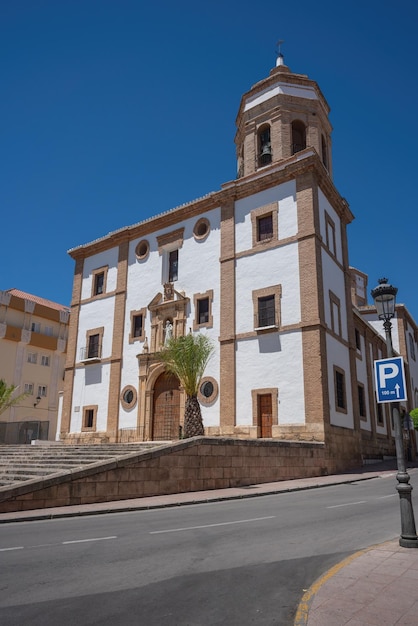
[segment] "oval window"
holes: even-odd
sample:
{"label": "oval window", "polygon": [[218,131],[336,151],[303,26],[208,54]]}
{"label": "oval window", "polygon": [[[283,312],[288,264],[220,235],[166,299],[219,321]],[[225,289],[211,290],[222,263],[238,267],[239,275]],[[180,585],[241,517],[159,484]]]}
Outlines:
{"label": "oval window", "polygon": [[136,389],[132,386],[128,384],[122,391],[120,398],[122,406],[126,409],[129,409],[136,405],[137,399],[137,393]]}
{"label": "oval window", "polygon": [[211,377],[206,377],[202,379],[199,388],[198,399],[201,404],[208,405],[214,402],[218,395],[218,385],[215,379]]}
{"label": "oval window", "polygon": [[206,218],[200,218],[196,223],[193,230],[193,233],[196,240],[201,240],[205,239],[208,235],[210,231],[210,224],[208,219]]}
{"label": "oval window", "polygon": [[150,249],[148,241],[144,239],[139,242],[136,247],[135,250],[136,257],[140,260],[143,260],[147,258]]}

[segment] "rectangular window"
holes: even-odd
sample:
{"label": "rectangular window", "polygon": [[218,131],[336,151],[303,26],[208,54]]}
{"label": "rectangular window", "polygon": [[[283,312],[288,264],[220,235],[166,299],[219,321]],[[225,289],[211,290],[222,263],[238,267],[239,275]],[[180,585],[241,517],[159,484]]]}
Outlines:
{"label": "rectangular window", "polygon": [[203,293],[194,294],[194,311],[193,330],[196,331],[203,327],[209,328],[213,327],[213,315],[212,311],[213,295],[213,290],[209,290]]}
{"label": "rectangular window", "polygon": [[92,297],[98,296],[106,293],[106,286],[107,276],[109,268],[108,266],[103,266],[92,271],[91,296]]}
{"label": "rectangular window", "polygon": [[104,280],[105,276],[104,272],[100,272],[94,275],[94,282],[93,295],[99,295],[103,293],[104,289]]}
{"label": "rectangular window", "polygon": [[31,395],[33,395],[34,391],[34,384],[32,383],[25,383],[24,386],[24,393]]}
{"label": "rectangular window", "polygon": [[358,387],[358,392],[359,412],[359,416],[365,418],[366,416],[366,410],[365,397],[364,386],[359,384]]}
{"label": "rectangular window", "polygon": [[87,358],[95,358],[99,357],[100,338],[100,334],[94,334],[89,336],[88,343]]}
{"label": "rectangular window", "polygon": [[330,252],[334,256],[336,256],[336,245],[335,226],[334,222],[326,212],[325,216],[326,224],[326,244]]}
{"label": "rectangular window", "polygon": [[199,299],[197,302],[198,309],[197,314],[198,324],[203,324],[208,323],[209,319],[209,298],[202,298],[204,299]]}
{"label": "rectangular window", "polygon": [[91,405],[83,407],[83,411],[82,426],[81,431],[87,431],[96,430],[97,414],[98,409],[97,405]]}
{"label": "rectangular window", "polygon": [[411,358],[414,360],[416,360],[415,353],[415,346],[413,334],[409,333],[409,345]]}
{"label": "rectangular window", "polygon": [[146,310],[144,307],[143,309],[132,311],[130,311],[130,326],[129,343],[132,343],[136,341],[145,341],[145,328]]}
{"label": "rectangular window", "polygon": [[359,330],[356,327],[355,332],[355,337],[356,349],[359,351],[361,351],[361,339]]}
{"label": "rectangular window", "polygon": [[333,294],[330,290],[329,294],[330,300],[331,324],[331,329],[336,335],[341,336],[342,332],[341,325],[341,307],[339,298]]}
{"label": "rectangular window", "polygon": [[337,410],[346,411],[346,401],[345,380],[345,376],[342,370],[335,369],[335,388],[336,406]]}
{"label": "rectangular window", "polygon": [[274,326],[276,324],[275,315],[275,295],[269,295],[258,299],[258,327]]}
{"label": "rectangular window", "polygon": [[178,259],[179,257],[178,253],[178,249],[169,252],[169,257],[168,261],[169,263],[168,282],[173,282],[178,280]]}
{"label": "rectangular window", "polygon": [[31,331],[36,333],[40,333],[41,327],[40,323],[32,322],[31,327]]}
{"label": "rectangular window", "polygon": [[41,355],[41,365],[44,366],[49,366],[50,364],[50,356],[45,355]]}
{"label": "rectangular window", "polygon": [[53,336],[53,328],[49,326],[45,326],[44,329],[44,334],[48,336]]}
{"label": "rectangular window", "polygon": [[270,214],[257,218],[257,241],[264,241],[273,238],[273,216],[270,212]]}
{"label": "rectangular window", "polygon": [[84,426],[87,428],[91,428],[93,427],[94,419],[94,410],[92,409],[87,409],[85,412],[85,422]]}
{"label": "rectangular window", "polygon": [[38,391],[37,396],[41,397],[47,397],[47,386],[41,385],[38,386]]}
{"label": "rectangular window", "polygon": [[[382,405],[380,403],[376,405],[377,407],[377,422],[379,425],[383,425],[384,421]],[[393,425],[392,423],[392,427],[393,429]]]}
{"label": "rectangular window", "polygon": [[29,352],[28,355],[27,362],[32,364],[36,364],[37,362],[37,353]]}
{"label": "rectangular window", "polygon": [[141,336],[143,332],[143,315],[141,314],[137,314],[139,315],[134,315],[132,319],[132,335],[135,339]]}

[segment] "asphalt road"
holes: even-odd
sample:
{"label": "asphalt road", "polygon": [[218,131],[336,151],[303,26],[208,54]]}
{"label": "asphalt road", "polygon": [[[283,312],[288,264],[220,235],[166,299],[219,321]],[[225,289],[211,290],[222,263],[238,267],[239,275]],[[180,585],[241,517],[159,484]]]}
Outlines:
{"label": "asphalt road", "polygon": [[[190,626],[266,624],[291,625],[300,599],[307,588],[330,567],[358,549],[397,537],[400,531],[399,497],[396,491],[396,480],[394,476],[346,485],[238,500],[172,508],[84,517],[7,524],[0,526],[0,625],[5,626],[82,626],[93,625]],[[418,470],[411,470],[411,485],[418,479]],[[418,494],[417,488],[413,493],[416,510]]]}

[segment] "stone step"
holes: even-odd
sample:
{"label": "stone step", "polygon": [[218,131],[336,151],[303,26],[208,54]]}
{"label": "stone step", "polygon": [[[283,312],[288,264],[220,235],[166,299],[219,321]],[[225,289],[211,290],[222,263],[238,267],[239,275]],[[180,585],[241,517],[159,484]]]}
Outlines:
{"label": "stone step", "polygon": [[50,442],[42,442],[42,445],[0,445],[0,487],[9,486],[37,478],[43,479],[52,474],[70,472],[75,469],[127,456],[133,453],[140,453],[170,442],[148,442],[121,444],[97,444],[75,445]]}

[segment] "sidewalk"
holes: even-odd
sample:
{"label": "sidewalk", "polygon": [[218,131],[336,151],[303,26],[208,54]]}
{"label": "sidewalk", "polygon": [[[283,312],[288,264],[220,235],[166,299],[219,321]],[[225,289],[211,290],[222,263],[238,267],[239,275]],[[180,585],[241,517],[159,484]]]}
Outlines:
{"label": "sidewalk", "polygon": [[[294,622],[295,626],[366,626],[370,625],[389,626],[416,626],[418,622],[418,550],[399,547],[399,537],[392,541],[360,551],[333,567],[315,582],[302,598]],[[396,461],[387,461],[377,464],[367,465],[360,469],[344,474],[252,485],[247,487],[176,494],[102,503],[0,514],[0,524],[6,523],[149,509],[260,496],[306,489],[312,489],[393,475],[395,484]],[[407,468],[418,467],[418,463],[410,463]]]}

